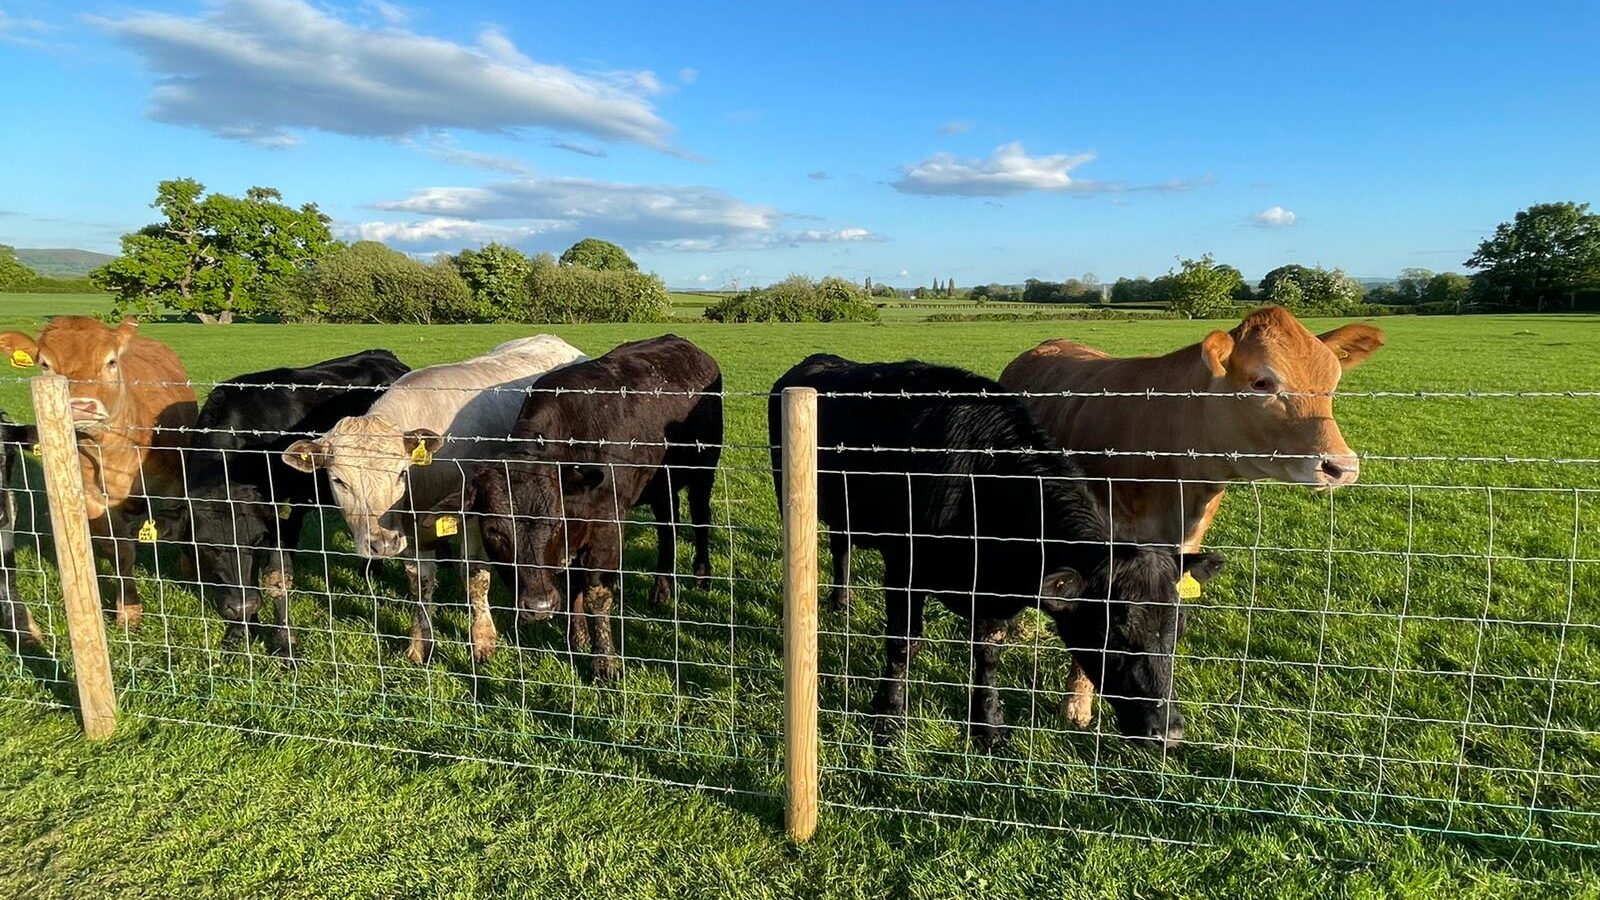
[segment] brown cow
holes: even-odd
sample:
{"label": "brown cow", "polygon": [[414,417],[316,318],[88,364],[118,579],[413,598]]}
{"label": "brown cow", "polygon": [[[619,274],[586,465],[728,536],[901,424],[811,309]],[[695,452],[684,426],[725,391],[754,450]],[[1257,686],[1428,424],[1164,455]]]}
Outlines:
{"label": "brown cow", "polygon": [[[1360,462],[1343,437],[1333,415],[1331,395],[1344,371],[1361,363],[1383,346],[1382,332],[1370,325],[1352,324],[1315,336],[1289,312],[1273,305],[1254,311],[1230,332],[1214,331],[1202,341],[1159,357],[1117,358],[1071,340],[1050,340],[1016,358],[1001,375],[1001,384],[1018,392],[1200,393],[1204,396],[1039,396],[1023,398],[1033,416],[1062,446],[1084,454],[1075,457],[1090,478],[1110,479],[1110,508],[1116,540],[1177,545],[1182,552],[1197,552],[1229,482],[1267,479],[1330,489],[1357,481]],[[1065,711],[1069,719],[1084,727],[1092,718],[1092,685],[1075,665]]]}
{"label": "brown cow", "polygon": [[0,333],[0,348],[17,367],[37,363],[45,373],[60,374],[70,381],[72,415],[76,431],[90,526],[98,555],[111,560],[116,574],[116,621],[128,626],[137,625],[143,611],[133,576],[134,536],[149,514],[148,497],[173,495],[181,488],[180,453],[197,413],[196,397],[181,362],[167,345],[137,335],[138,322],[130,317],[113,330],[93,317],[69,316],[52,319],[36,340],[18,332]]}

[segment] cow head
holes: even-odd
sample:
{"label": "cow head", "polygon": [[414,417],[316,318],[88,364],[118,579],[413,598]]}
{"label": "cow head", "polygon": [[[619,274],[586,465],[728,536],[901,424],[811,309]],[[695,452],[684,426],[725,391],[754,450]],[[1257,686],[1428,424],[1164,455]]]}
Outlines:
{"label": "cow head", "polygon": [[1241,477],[1329,487],[1353,484],[1359,476],[1359,459],[1345,441],[1333,415],[1332,394],[1344,371],[1365,361],[1383,345],[1383,333],[1370,325],[1352,324],[1315,336],[1290,313],[1279,307],[1267,307],[1252,313],[1230,332],[1214,331],[1200,345],[1201,360],[1212,376],[1211,391],[1242,396],[1209,405],[1206,427],[1231,436],[1229,449],[1249,450],[1252,454],[1238,461]]}
{"label": "cow head", "polygon": [[75,427],[80,432],[91,436],[100,433],[121,410],[127,397],[128,385],[121,370],[121,357],[137,335],[138,321],[132,318],[125,319],[114,330],[93,317],[68,316],[52,319],[36,340],[18,332],[0,333],[0,349],[16,367],[26,367],[36,364],[47,374],[59,374],[70,381],[70,406]]}
{"label": "cow head", "polygon": [[1185,720],[1177,707],[1173,684],[1173,656],[1186,622],[1176,585],[1185,572],[1203,583],[1223,568],[1223,558],[1216,553],[1184,554],[1124,544],[1111,545],[1107,559],[1086,572],[1077,568],[1059,567],[1046,576],[1040,586],[1040,608],[1053,619],[1061,637],[1103,697],[1112,704],[1119,732],[1131,738],[1157,741],[1170,748],[1182,740]]}
{"label": "cow head", "polygon": [[401,506],[408,493],[410,467],[437,452],[445,440],[439,433],[426,429],[404,430],[378,417],[369,415],[342,418],[331,431],[317,439],[296,441],[283,452],[282,459],[291,467],[309,473],[326,469],[333,498],[349,525],[358,553],[369,558],[393,557],[406,549],[407,542],[398,517],[409,510]]}
{"label": "cow head", "polygon": [[261,605],[261,595],[256,583],[255,558],[256,549],[274,547],[276,534],[272,524],[278,509],[252,485],[220,480],[189,485],[187,500],[162,516],[162,531],[194,563],[198,592],[210,602],[227,623],[242,623],[253,619]]}
{"label": "cow head", "polygon": [[568,569],[578,554],[588,545],[592,528],[599,524],[587,498],[604,484],[608,475],[604,467],[560,462],[535,455],[515,455],[503,461],[479,466],[467,483],[460,507],[474,518],[486,558],[514,572],[514,591],[518,607],[528,618],[545,619],[563,606],[563,591],[558,575]]}

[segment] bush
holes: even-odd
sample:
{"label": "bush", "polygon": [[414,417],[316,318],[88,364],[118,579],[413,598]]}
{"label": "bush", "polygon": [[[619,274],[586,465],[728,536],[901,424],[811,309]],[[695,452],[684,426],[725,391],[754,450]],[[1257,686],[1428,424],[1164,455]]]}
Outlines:
{"label": "bush", "polygon": [[580,265],[559,265],[547,254],[542,254],[532,262],[520,306],[510,312],[516,321],[530,323],[657,322],[666,320],[671,310],[670,294],[660,276],[628,270],[599,270]]}
{"label": "bush", "polygon": [[1136,313],[1108,308],[1080,308],[1058,311],[1026,313],[1005,312],[1001,313],[936,313],[925,317],[924,321],[932,323],[981,322],[1029,322],[1085,320],[1103,320],[1107,321],[1167,319],[1175,318],[1176,314],[1168,312]]}
{"label": "bush", "polygon": [[290,321],[351,323],[393,323],[422,324],[473,321],[475,305],[469,286],[447,259],[425,264],[376,242],[361,242],[338,248],[288,285],[279,301],[282,317]]}
{"label": "bush", "polygon": [[879,320],[878,309],[860,287],[851,282],[835,277],[825,278],[818,282],[804,276],[796,275],[768,287],[747,291],[728,298],[704,311],[704,319],[716,322],[874,322]]}

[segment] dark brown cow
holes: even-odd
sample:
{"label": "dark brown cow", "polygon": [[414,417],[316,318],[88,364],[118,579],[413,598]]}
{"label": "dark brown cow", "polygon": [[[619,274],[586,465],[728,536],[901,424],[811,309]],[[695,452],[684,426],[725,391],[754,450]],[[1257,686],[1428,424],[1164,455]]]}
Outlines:
{"label": "dark brown cow", "polygon": [[135,534],[150,513],[148,497],[176,495],[182,485],[180,453],[197,415],[196,397],[181,362],[167,345],[138,335],[138,322],[130,317],[113,330],[93,317],[71,316],[54,318],[35,339],[19,332],[0,333],[0,349],[19,367],[37,363],[45,373],[61,374],[71,382],[71,410],[76,430],[90,526],[98,555],[111,560],[116,573],[114,585],[117,623],[131,626],[139,623],[143,611],[133,576]]}
{"label": "dark brown cow", "polygon": [[712,489],[723,439],[722,378],[716,362],[691,342],[673,335],[621,345],[602,357],[569,365],[541,378],[523,405],[507,461],[481,464],[471,477],[460,505],[477,529],[489,560],[515,571],[514,591],[520,611],[534,617],[547,617],[562,607],[561,574],[569,574],[571,586],[569,633],[574,647],[583,650],[592,641],[592,673],[598,681],[614,675],[615,662],[610,617],[617,575],[622,566],[623,526],[630,508],[648,502],[657,522],[658,553],[654,597],[658,604],[670,603],[675,577],[674,535],[679,491],[687,488],[694,535],[693,571],[702,590],[710,585],[709,542]]}

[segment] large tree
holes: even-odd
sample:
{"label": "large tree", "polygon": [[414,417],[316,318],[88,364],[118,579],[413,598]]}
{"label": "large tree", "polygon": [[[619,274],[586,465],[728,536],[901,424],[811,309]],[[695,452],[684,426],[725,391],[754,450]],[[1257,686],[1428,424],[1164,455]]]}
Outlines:
{"label": "large tree", "polygon": [[0,291],[14,291],[22,289],[39,278],[37,273],[23,263],[16,257],[14,248],[8,245],[0,244]]}
{"label": "large tree", "polygon": [[595,238],[585,238],[572,245],[559,257],[560,265],[580,265],[593,269],[607,271],[638,271],[638,266],[621,247],[613,243]]}
{"label": "large tree", "polygon": [[527,291],[527,281],[533,267],[529,258],[514,248],[492,242],[477,250],[465,249],[453,258],[455,265],[472,290],[480,318],[496,320],[512,317],[524,304]]}
{"label": "large tree", "polygon": [[273,188],[251,187],[242,198],[218,193],[205,195],[205,186],[192,178],[161,181],[152,207],[162,212],[163,220],[122,237],[122,256],[91,274],[97,284],[116,293],[119,312],[132,308],[154,314],[163,304],[208,323],[228,323],[236,317],[271,311],[264,306],[283,282],[328,252],[334,245],[326,217],[313,203],[294,208],[283,203],[281,194]]}
{"label": "large tree", "polygon": [[1561,305],[1574,306],[1578,292],[1600,290],[1600,215],[1588,213],[1589,204],[1563,202],[1534,205],[1515,214],[1514,221],[1501,223],[1464,265],[1479,270],[1486,286],[1506,304],[1516,308],[1540,310]]}
{"label": "large tree", "polygon": [[1361,284],[1340,270],[1289,264],[1270,271],[1260,282],[1258,294],[1264,299],[1292,310],[1327,313],[1355,312],[1366,293]]}
{"label": "large tree", "polygon": [[1240,280],[1237,270],[1231,267],[1217,265],[1209,253],[1198,259],[1181,259],[1179,271],[1171,273],[1172,285],[1168,308],[1189,318],[1200,318],[1223,314],[1233,310],[1232,295]]}

